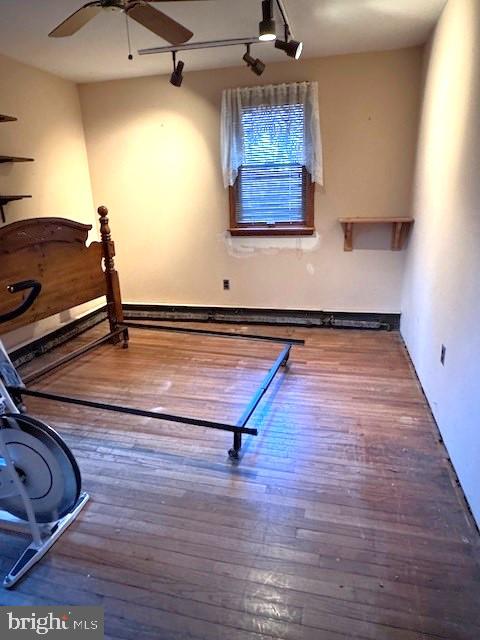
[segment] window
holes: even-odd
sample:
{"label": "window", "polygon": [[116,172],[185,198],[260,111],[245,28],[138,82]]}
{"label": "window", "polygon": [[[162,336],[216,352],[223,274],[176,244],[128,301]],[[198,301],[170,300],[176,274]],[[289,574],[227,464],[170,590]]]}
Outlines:
{"label": "window", "polygon": [[277,106],[245,107],[242,111],[242,120],[244,155],[244,162],[239,168],[237,180],[231,190],[231,213],[230,230],[233,235],[247,233],[313,233],[313,204],[310,194],[314,187],[309,174],[302,164],[304,137],[304,110],[301,104]]}
{"label": "window", "polygon": [[[228,90],[232,92],[241,92],[241,101],[236,94],[230,104],[224,99],[222,106],[222,143],[224,167],[224,175],[228,180],[230,200],[230,231],[232,235],[308,235],[314,232],[314,183],[312,174],[307,165],[312,155],[311,134],[311,119],[306,118],[311,112],[305,100],[305,95],[297,90],[300,85],[280,85],[284,91],[272,100],[264,93],[275,91],[276,87]],[[296,89],[292,99],[291,91],[286,97],[285,90],[291,87]],[[227,142],[231,147],[225,148]],[[255,92],[248,95],[244,92]]]}

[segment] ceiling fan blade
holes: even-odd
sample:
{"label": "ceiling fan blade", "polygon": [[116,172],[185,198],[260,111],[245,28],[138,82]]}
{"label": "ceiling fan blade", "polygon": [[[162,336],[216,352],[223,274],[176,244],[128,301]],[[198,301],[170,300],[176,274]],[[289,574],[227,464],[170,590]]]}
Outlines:
{"label": "ceiling fan blade", "polygon": [[183,26],[179,23],[160,11],[147,4],[143,4],[139,2],[125,9],[127,15],[157,35],[174,45],[178,45],[187,41],[193,36],[193,32]]}
{"label": "ceiling fan blade", "polygon": [[65,37],[73,35],[78,31],[99,13],[102,9],[100,2],[96,1],[97,2],[91,2],[85,5],[71,15],[59,25],[49,33],[49,37]]}

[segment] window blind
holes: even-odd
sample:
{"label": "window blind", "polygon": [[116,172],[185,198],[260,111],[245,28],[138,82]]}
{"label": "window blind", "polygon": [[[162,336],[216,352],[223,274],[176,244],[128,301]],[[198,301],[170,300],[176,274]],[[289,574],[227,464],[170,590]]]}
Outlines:
{"label": "window blind", "polygon": [[287,104],[270,106],[247,107],[242,110],[242,120],[244,151],[244,163],[240,168],[238,182],[237,221],[241,224],[249,224],[302,223],[305,216],[305,173],[303,167],[304,123],[304,110],[302,104]]}

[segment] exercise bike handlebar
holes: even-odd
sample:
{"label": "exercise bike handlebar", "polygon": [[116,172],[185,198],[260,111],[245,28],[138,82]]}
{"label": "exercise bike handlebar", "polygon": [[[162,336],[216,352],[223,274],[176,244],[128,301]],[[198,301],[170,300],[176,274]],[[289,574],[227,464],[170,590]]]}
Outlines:
{"label": "exercise bike handlebar", "polygon": [[0,323],[8,322],[18,317],[27,311],[33,304],[40,293],[42,286],[37,280],[27,280],[19,282],[7,286],[7,290],[11,293],[15,293],[29,289],[31,289],[30,293],[27,296],[17,308],[4,314],[0,314]]}

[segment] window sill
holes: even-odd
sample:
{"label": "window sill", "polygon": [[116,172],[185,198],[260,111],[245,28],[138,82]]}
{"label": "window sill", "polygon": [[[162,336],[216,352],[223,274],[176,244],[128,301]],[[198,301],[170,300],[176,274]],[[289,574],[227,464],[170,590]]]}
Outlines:
{"label": "window sill", "polygon": [[313,235],[316,229],[312,227],[289,225],[287,226],[266,226],[229,228],[229,231],[232,236],[304,236]]}

